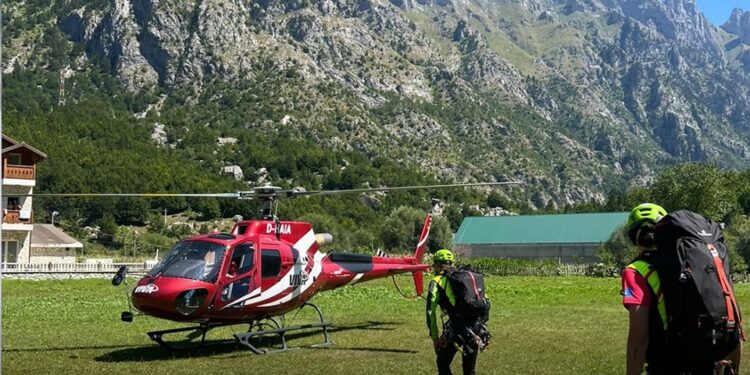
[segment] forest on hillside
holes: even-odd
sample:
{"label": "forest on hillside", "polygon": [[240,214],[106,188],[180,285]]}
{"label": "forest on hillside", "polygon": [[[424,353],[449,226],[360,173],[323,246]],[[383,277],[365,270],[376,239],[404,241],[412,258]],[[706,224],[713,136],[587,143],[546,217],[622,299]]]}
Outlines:
{"label": "forest on hillside", "polygon": [[[162,84],[138,90],[126,90],[114,59],[94,53],[88,45],[61,30],[61,18],[86,5],[108,7],[104,2],[27,2],[17,6],[15,15],[3,19],[5,54],[28,49],[27,60],[11,62],[3,74],[3,132],[44,151],[49,157],[39,165],[36,193],[209,193],[245,191],[267,182],[285,189],[327,190],[454,183],[487,177],[497,180],[524,178],[520,188],[426,190],[286,200],[279,204],[278,213],[283,219],[311,221],[317,231],[334,233],[336,250],[369,252],[376,248],[395,252],[412,248],[425,213],[439,200],[444,213],[435,221],[432,248],[448,246],[463,217],[486,214],[492,207],[519,214],[606,211],[625,211],[644,200],[659,203],[669,210],[692,209],[726,224],[727,239],[745,260],[750,260],[750,172],[722,169],[731,164],[674,164],[683,159],[673,155],[659,160],[660,169],[651,174],[650,153],[617,142],[620,133],[607,133],[609,125],[579,115],[578,91],[563,79],[540,80],[528,76],[528,89],[533,97],[558,99],[561,116],[555,121],[543,120],[541,115],[490,91],[476,91],[456,73],[430,69],[436,101],[420,101],[396,92],[378,91],[379,106],[365,107],[349,85],[361,76],[347,73],[345,83],[324,80],[308,88],[301,72],[263,55],[250,79],[233,81],[208,76],[199,86]],[[49,222],[53,211],[59,212],[56,222],[85,243],[84,254],[152,256],[187,235],[214,230],[220,221],[238,214],[248,218],[258,214],[257,202],[228,199],[182,198],[139,199],[135,198],[40,198],[34,201],[35,222]],[[455,180],[447,180],[407,157],[417,152],[437,157],[435,166],[450,165]],[[407,135],[400,139],[385,131],[379,138],[366,140],[367,126],[394,126]],[[483,172],[456,153],[462,150],[480,158],[501,161]],[[226,166],[241,166],[246,177],[239,180],[219,172]],[[358,60],[351,63],[363,75],[373,67]],[[168,130],[162,142],[152,138],[158,125]],[[97,241],[91,240],[84,227],[98,227]],[[293,126],[282,126],[287,115],[301,120]],[[423,133],[408,134],[412,125],[426,125]],[[589,184],[596,195],[585,195],[579,181]],[[449,141],[461,137],[462,147],[451,150]],[[660,98],[659,84],[646,91]],[[642,76],[637,62],[629,75]],[[235,139],[231,144],[219,144],[219,138]],[[399,57],[399,68],[412,63]],[[663,139],[683,139],[668,132]],[[594,151],[580,145],[595,142]],[[617,160],[602,156],[607,153],[619,155]],[[636,25],[628,20],[626,32]],[[609,175],[619,168],[626,173]],[[265,170],[262,182],[256,173]],[[176,219],[164,222],[165,214]]]}

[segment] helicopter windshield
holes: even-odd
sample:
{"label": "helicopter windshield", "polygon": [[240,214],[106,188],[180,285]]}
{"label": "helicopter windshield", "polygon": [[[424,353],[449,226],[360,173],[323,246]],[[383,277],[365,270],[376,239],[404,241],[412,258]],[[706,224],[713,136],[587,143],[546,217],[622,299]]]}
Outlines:
{"label": "helicopter windshield", "polygon": [[184,241],[175,245],[167,254],[147,275],[151,277],[162,276],[186,278],[209,282],[213,282],[216,280],[227,246],[210,242],[198,241]]}

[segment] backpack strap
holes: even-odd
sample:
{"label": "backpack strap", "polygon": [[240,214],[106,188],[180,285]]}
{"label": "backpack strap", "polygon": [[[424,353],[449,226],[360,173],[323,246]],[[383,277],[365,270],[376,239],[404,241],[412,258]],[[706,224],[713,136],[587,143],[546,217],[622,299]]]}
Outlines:
{"label": "backpack strap", "polygon": [[480,294],[479,290],[478,290],[475,276],[473,272],[469,271],[468,273],[471,279],[472,283],[473,291],[477,299],[481,298]]}
{"label": "backpack strap", "polygon": [[[742,340],[745,341],[744,333],[742,329],[741,319],[732,288],[729,283],[725,273],[723,263],[714,244],[707,244],[708,249],[713,258],[717,276],[721,285],[724,296],[727,313],[727,317],[726,322],[727,326],[727,330],[732,331],[739,329]],[[738,320],[734,320],[736,316]]]}
{"label": "backpack strap", "polygon": [[655,269],[647,262],[643,260],[637,260],[626,267],[636,271],[647,281],[656,298],[656,306],[663,325],[663,330],[666,331],[668,326],[668,322],[667,318],[666,309],[661,283],[659,276]]}

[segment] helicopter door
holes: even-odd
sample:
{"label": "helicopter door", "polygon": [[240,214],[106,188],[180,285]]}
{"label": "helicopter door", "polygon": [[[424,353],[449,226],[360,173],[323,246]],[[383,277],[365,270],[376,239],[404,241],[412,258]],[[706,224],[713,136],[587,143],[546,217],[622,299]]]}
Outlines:
{"label": "helicopter door", "polygon": [[255,251],[252,243],[248,242],[236,246],[232,252],[231,257],[226,267],[220,294],[217,297],[216,303],[217,307],[222,307],[230,304],[234,301],[251,293],[258,292],[257,271],[257,267],[255,267]]}
{"label": "helicopter door", "polygon": [[266,290],[277,282],[281,273],[281,255],[279,250],[271,249],[262,249],[261,254],[261,279],[262,289]]}

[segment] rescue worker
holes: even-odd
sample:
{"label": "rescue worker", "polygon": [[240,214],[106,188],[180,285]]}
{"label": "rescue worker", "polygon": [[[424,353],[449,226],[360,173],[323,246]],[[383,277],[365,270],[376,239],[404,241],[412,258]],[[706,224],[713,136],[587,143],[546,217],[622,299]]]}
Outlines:
{"label": "rescue worker", "polygon": [[669,373],[673,366],[675,359],[665,343],[666,334],[665,330],[667,320],[664,300],[660,286],[659,277],[649,260],[657,249],[654,239],[654,225],[668,213],[660,205],[644,203],[635,207],[628,216],[626,231],[628,239],[636,246],[638,255],[624,270],[622,276],[622,288],[623,304],[629,312],[629,329],[626,354],[626,375],[637,375],[642,373],[644,364],[648,365],[646,370],[648,374]]}
{"label": "rescue worker", "polygon": [[450,318],[453,314],[451,309],[456,303],[455,298],[445,272],[453,269],[455,257],[451,250],[441,249],[436,252],[433,257],[433,271],[436,275],[429,285],[426,306],[426,321],[437,358],[437,366],[439,375],[451,374],[450,366],[458,350],[462,350],[462,365],[464,375],[475,374],[476,363],[480,345],[473,339],[478,336],[472,332],[478,332],[481,321],[472,322],[460,321],[456,318],[450,319],[443,324],[443,333],[439,334],[438,323],[438,305]]}
{"label": "rescue worker", "polygon": [[675,344],[669,345],[667,338],[668,318],[660,277],[654,265],[659,255],[654,236],[655,225],[667,214],[665,209],[658,205],[650,203],[644,203],[635,207],[628,217],[626,231],[628,239],[636,246],[638,254],[632,263],[627,266],[622,275],[622,288],[623,304],[629,312],[629,332],[627,341],[626,374],[631,375],[641,374],[645,363],[647,375],[702,375],[725,374],[724,369],[728,370],[727,375],[738,372],[741,346],[739,347],[724,360],[715,363],[692,363]]}

